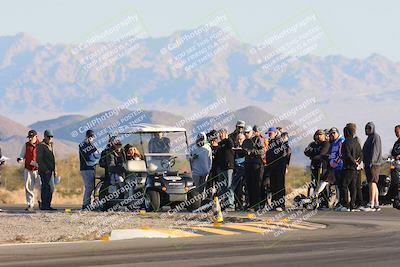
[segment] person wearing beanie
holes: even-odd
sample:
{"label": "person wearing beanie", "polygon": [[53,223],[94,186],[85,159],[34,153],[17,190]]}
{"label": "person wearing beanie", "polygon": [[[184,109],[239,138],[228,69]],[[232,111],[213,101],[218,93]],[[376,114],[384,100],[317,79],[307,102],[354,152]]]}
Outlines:
{"label": "person wearing beanie", "polygon": [[97,162],[100,158],[100,154],[97,149],[93,143],[95,136],[94,132],[91,130],[86,130],[86,138],[79,145],[80,174],[81,174],[85,189],[84,191],[82,209],[88,209],[91,204],[91,199],[95,186],[95,174]]}
{"label": "person wearing beanie", "polygon": [[[345,140],[342,145],[341,152],[342,157],[343,161],[343,173],[342,188],[343,196],[341,205],[343,206],[337,211],[360,211],[356,207],[357,184],[358,172],[358,168],[361,163],[363,157],[362,152],[361,146],[357,139],[354,137],[356,128],[351,126],[347,126],[343,129]],[[350,191],[350,196],[351,202],[349,199],[348,192]]]}

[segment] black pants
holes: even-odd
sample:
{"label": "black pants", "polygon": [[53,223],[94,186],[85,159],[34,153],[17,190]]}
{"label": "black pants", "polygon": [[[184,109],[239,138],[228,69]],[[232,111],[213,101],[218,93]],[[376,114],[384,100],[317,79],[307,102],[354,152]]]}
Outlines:
{"label": "black pants", "polygon": [[52,175],[52,173],[51,171],[45,172],[40,172],[39,170],[39,174],[41,178],[41,202],[42,200],[41,208],[43,209],[47,209],[51,207],[52,196],[53,192],[52,192],[50,184]]}
{"label": "black pants", "polygon": [[247,186],[249,203],[249,208],[259,209],[260,203],[260,197],[261,185],[263,174],[263,172],[264,166],[260,164],[248,163],[245,166],[245,178]]}
{"label": "black pants", "polygon": [[271,164],[270,168],[271,192],[272,190],[272,201],[271,205],[273,205],[273,209],[274,208],[278,207],[285,208],[285,180],[286,166],[285,162],[279,162],[275,164]]}
{"label": "black pants", "polygon": [[339,196],[338,203],[344,203],[344,199],[343,182],[343,170],[339,170],[341,171],[336,171],[334,172],[335,178],[335,183],[338,188],[339,192]]}
{"label": "black pants", "polygon": [[365,205],[363,197],[361,181],[361,171],[357,171],[357,175],[356,188],[357,192],[356,201],[356,206],[363,206]]}
{"label": "black pants", "polygon": [[[359,171],[355,170],[345,169],[347,170],[343,170],[342,177],[343,178],[342,183],[342,188],[343,196],[341,204],[345,207],[350,208],[354,208],[355,206],[356,199],[357,193],[357,186],[358,172]],[[351,200],[349,203],[349,196],[348,192],[350,191],[350,196]]]}
{"label": "black pants", "polygon": [[269,205],[268,200],[268,194],[270,191],[270,170],[268,166],[263,166],[264,170],[263,177],[261,183],[261,189],[260,196],[261,206],[262,208],[266,206],[264,205]]}

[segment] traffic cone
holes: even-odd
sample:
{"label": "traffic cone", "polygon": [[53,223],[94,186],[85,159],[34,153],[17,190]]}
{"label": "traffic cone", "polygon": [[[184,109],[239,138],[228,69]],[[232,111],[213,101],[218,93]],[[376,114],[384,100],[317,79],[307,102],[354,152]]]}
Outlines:
{"label": "traffic cone", "polygon": [[213,214],[213,222],[216,223],[222,223],[223,221],[223,217],[220,204],[217,196],[215,196],[214,199],[212,208]]}

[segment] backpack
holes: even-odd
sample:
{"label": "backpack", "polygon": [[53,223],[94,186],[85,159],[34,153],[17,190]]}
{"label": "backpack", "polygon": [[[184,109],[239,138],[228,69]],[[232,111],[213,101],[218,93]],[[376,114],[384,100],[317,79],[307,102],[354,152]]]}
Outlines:
{"label": "backpack", "polygon": [[108,147],[104,149],[101,153],[99,161],[99,166],[102,168],[107,168],[107,158],[110,152],[110,147],[109,149]]}

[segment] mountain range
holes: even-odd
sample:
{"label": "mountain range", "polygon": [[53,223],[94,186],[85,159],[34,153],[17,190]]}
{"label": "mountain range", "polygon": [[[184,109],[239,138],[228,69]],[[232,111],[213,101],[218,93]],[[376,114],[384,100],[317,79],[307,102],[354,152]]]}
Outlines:
{"label": "mountain range", "polygon": [[[227,39],[224,52],[205,61],[206,63],[187,72],[181,69],[174,71],[173,66],[161,51],[180,38],[184,37],[187,31],[181,31],[162,38],[146,38],[138,40],[133,51],[116,58],[113,64],[98,71],[94,67],[85,72],[82,62],[98,51],[110,45],[109,43],[96,43],[88,48],[73,52],[74,45],[66,44],[42,44],[32,37],[24,33],[0,37],[0,111],[2,115],[23,124],[43,130],[45,124],[38,122],[58,118],[53,128],[67,141],[72,141],[68,127],[83,119],[94,117],[106,110],[111,110],[132,97],[137,97],[138,102],[128,108],[132,110],[142,109],[150,112],[167,112],[182,119],[186,118],[223,98],[227,100],[220,107],[219,111],[214,110],[203,114],[205,118],[214,116],[224,109],[237,110],[249,106],[256,107],[278,116],[307,99],[316,98],[316,106],[325,117],[318,124],[319,129],[335,126],[341,129],[346,122],[356,122],[361,130],[367,121],[374,121],[383,138],[384,150],[389,150],[394,139],[392,127],[398,123],[397,114],[399,114],[400,63],[392,61],[376,53],[364,59],[351,59],[339,55],[325,56],[306,55],[287,67],[285,71],[274,73],[266,73],[260,64],[250,52],[254,46],[240,42],[237,38]],[[195,37],[191,43],[198,43],[210,37],[213,31],[209,31]],[[359,133],[363,140],[365,134]],[[69,114],[80,114],[73,117]]]}

